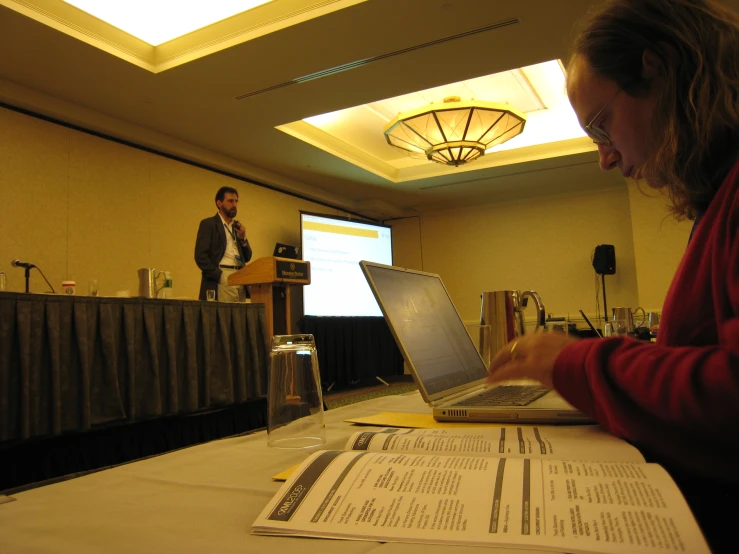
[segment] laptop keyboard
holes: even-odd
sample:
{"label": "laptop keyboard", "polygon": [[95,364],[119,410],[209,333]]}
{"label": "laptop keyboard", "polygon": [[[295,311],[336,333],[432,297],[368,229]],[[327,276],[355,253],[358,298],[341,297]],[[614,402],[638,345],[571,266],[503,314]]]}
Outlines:
{"label": "laptop keyboard", "polygon": [[479,394],[454,404],[454,406],[525,406],[552,390],[534,385],[511,385],[487,389]]}

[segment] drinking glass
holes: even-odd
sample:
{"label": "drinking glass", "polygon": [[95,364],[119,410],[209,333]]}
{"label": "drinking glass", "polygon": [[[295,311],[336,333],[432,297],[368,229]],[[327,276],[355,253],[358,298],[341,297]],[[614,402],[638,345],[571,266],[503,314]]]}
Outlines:
{"label": "drinking glass", "polygon": [[211,289],[210,289],[206,291],[206,298],[208,302],[212,302],[216,301],[216,291]]}
{"label": "drinking glass", "polygon": [[88,283],[88,290],[89,296],[96,297],[98,296],[98,281],[99,280],[95,279],[94,280],[90,280]]}
{"label": "drinking glass", "polygon": [[543,332],[556,332],[563,333],[568,336],[569,332],[569,323],[567,318],[553,321],[546,321],[543,328]]}
{"label": "drinking glass", "polygon": [[313,336],[308,334],[299,335],[278,335],[273,337],[269,363],[268,408],[268,445],[277,448],[310,448],[319,446],[326,441],[320,376],[316,349]]}

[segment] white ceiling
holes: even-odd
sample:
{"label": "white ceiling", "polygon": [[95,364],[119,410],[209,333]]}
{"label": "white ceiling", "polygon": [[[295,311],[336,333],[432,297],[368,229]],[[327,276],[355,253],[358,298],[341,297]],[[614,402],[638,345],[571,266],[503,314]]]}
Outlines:
{"label": "white ceiling", "polygon": [[[600,173],[595,153],[578,151],[556,157],[534,156],[532,149],[511,160],[512,164],[395,183],[277,130],[277,126],[312,116],[555,59],[566,60],[575,22],[590,8],[591,0],[516,0],[369,0],[331,11],[333,1],[312,2],[322,10],[318,16],[226,46],[212,39],[213,53],[154,72],[0,5],[0,100],[5,103],[238,173],[266,184],[375,215],[392,216],[490,202],[514,202],[534,195],[545,196],[626,186],[621,175]],[[208,38],[208,28],[164,45],[176,49]],[[308,81],[299,79],[334,68],[342,69]],[[292,0],[275,0],[266,5],[274,9]]]}

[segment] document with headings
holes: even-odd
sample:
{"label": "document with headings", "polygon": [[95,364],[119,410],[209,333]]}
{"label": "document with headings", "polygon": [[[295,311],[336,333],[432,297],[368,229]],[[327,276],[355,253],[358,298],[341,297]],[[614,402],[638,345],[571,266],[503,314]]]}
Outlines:
{"label": "document with headings", "polygon": [[455,455],[518,458],[543,458],[603,461],[645,462],[644,458],[637,449],[624,441],[606,432],[597,425],[565,426],[500,425],[496,427],[487,427],[455,429],[409,429],[387,428],[370,431],[361,431],[352,435],[345,446],[345,450],[357,450],[416,453],[451,454]]}
{"label": "document with headings", "polygon": [[[350,451],[323,451],[312,454],[290,477],[252,525],[252,533],[259,534],[479,546],[531,547],[563,552],[626,553],[676,552],[710,553],[704,539],[677,486],[661,466],[630,459],[630,445],[613,438],[625,447],[618,460],[603,460],[601,442],[593,443],[590,456],[583,450],[577,461],[555,458],[555,448],[567,452],[566,440],[538,431],[546,450],[530,427],[525,434],[516,431],[511,445],[506,437],[502,452],[491,452],[484,437],[462,438],[463,430],[383,430],[368,436],[358,433],[349,442]],[[520,452],[528,449],[529,435],[533,436],[530,455]],[[412,453],[407,448],[412,445],[425,453]],[[407,450],[390,451],[391,444]]]}
{"label": "document with headings", "polygon": [[[523,426],[492,424],[488,426],[478,426],[473,429],[460,427],[437,429],[384,428],[354,433],[346,443],[344,450],[387,451],[421,453],[445,453],[470,456],[501,456],[523,458],[561,458],[610,461],[645,462],[644,458],[636,448],[606,432],[598,425],[564,426],[543,425],[539,426],[523,425]],[[285,481],[298,466],[294,466],[273,476],[274,480]]]}

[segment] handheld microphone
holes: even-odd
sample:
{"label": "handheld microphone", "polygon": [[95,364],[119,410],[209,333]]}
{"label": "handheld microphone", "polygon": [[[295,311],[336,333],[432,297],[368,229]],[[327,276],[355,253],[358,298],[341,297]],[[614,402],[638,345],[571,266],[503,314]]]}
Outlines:
{"label": "handheld microphone", "polygon": [[11,265],[12,267],[21,268],[31,269],[36,267],[34,264],[23,262],[17,259],[15,259],[11,261]]}
{"label": "handheld microphone", "polygon": [[239,221],[235,220],[234,221],[231,227],[235,230],[233,231],[237,231],[241,228],[241,224]]}

